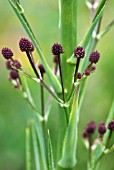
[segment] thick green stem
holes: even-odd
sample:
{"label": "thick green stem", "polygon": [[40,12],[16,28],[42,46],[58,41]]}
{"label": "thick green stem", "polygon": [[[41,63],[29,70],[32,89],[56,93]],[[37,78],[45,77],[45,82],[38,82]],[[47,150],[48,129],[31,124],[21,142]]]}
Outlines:
{"label": "thick green stem", "polygon": [[67,92],[66,96],[68,97],[68,95],[70,92],[72,85],[72,81],[74,69],[74,66],[70,65],[72,64],[67,63],[67,59],[70,57],[73,52],[75,47],[76,47],[77,41],[76,43],[77,37],[77,0],[60,0],[60,8],[61,13],[60,24],[60,37],[61,43],[63,47],[64,51],[64,53],[62,57],[62,72],[63,76],[64,86]]}
{"label": "thick green stem", "polygon": [[[77,0],[59,0],[60,4],[60,41],[62,45],[64,50],[64,54],[63,54],[61,59],[62,61],[62,73],[64,85],[65,93],[65,99],[67,100],[68,97],[70,93],[72,86],[72,82],[73,78],[74,70],[75,65],[70,65],[72,64],[67,63],[67,59],[70,57],[74,50],[76,46],[77,42]],[[63,108],[59,106],[59,115],[58,113],[59,118],[58,118],[60,130],[59,129],[58,144],[58,160],[60,160],[62,151],[63,141],[65,136],[66,128],[67,127],[66,124],[64,113],[64,108]],[[63,170],[63,168],[60,168],[58,165],[57,170]],[[69,113],[69,108],[67,110]],[[73,170],[71,169],[73,168],[69,169],[67,170]]]}

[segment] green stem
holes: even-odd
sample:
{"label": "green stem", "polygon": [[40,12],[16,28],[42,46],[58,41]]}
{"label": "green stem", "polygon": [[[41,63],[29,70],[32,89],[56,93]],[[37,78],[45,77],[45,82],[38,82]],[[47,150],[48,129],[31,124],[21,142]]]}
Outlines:
{"label": "green stem", "polygon": [[88,158],[89,165],[89,169],[91,169],[92,161],[92,152],[91,148],[92,144],[92,135],[90,133],[89,138],[89,160]]}
{"label": "green stem", "polygon": [[34,72],[39,80],[39,81],[44,88],[55,98],[58,102],[61,102],[57,96],[45,83],[42,79],[41,77],[40,79],[40,76],[35,66],[29,53],[30,52],[26,52],[28,58]]}
{"label": "green stem", "polygon": [[[77,1],[79,0],[59,0],[60,10],[60,41],[62,45],[65,52],[62,56],[61,60],[62,62],[62,73],[64,85],[65,92],[68,92],[66,93],[65,94],[66,101],[70,93],[72,86],[72,82],[74,70],[75,65],[73,65],[69,63],[67,63],[67,59],[71,56],[76,46],[77,42]],[[63,108],[59,106],[59,112],[58,117],[59,125],[60,129],[58,133],[58,160],[60,160],[62,151],[63,142],[67,126],[66,127],[66,123],[64,113],[64,108]],[[58,165],[57,170],[63,170],[63,168],[60,168]],[[65,112],[69,114],[69,108],[66,108],[67,112]],[[72,168],[70,169],[65,169],[68,170],[72,170]]]}
{"label": "green stem", "polygon": [[65,52],[62,56],[62,70],[64,86],[67,92],[66,96],[68,97],[68,95],[71,89],[72,85],[72,81],[74,69],[74,66],[68,63],[67,64],[67,59],[71,56],[77,43],[76,41],[77,37],[77,0],[60,0],[61,13],[60,34],[61,43]]}
{"label": "green stem", "polygon": [[62,89],[62,93],[64,104],[65,102],[65,98],[64,87],[63,80],[61,67],[61,63],[60,56],[58,56],[58,62],[60,75],[61,83]]}

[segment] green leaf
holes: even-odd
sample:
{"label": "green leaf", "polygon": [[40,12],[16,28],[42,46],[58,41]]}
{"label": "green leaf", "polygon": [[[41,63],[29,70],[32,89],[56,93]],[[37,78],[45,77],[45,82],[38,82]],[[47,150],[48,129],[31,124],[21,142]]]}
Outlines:
{"label": "green leaf", "polygon": [[18,2],[15,4],[10,0],[8,0],[13,9],[17,16],[24,28],[30,38],[34,45],[38,53],[43,65],[44,65],[48,78],[55,91],[58,93],[61,93],[62,91],[61,85],[54,73],[53,73],[51,69],[47,63],[45,58],[37,41],[29,24],[25,16],[24,15],[24,10],[20,4]]}
{"label": "green leaf", "polygon": [[33,144],[33,148],[35,161],[35,170],[40,170],[40,166],[39,153],[38,144],[37,140],[36,133],[34,125],[34,121],[32,119],[31,126],[32,140]]}
{"label": "green leaf", "polygon": [[71,111],[70,115],[69,124],[67,128],[63,144],[62,153],[62,155],[60,161],[58,163],[60,167],[67,168],[73,168],[75,165],[77,161],[76,160],[76,149],[77,145],[78,131],[78,123],[79,119],[78,104],[78,99],[79,85],[76,90],[76,93],[74,97]]}
{"label": "green leaf", "polygon": [[105,5],[108,0],[102,0],[97,11],[93,20],[94,23],[94,21],[97,17],[102,9]]}
{"label": "green leaf", "polygon": [[[114,101],[113,101],[110,111],[108,115],[106,123],[106,127],[107,127],[109,122],[112,120],[114,120]],[[104,136],[104,144],[106,144],[109,136],[110,131],[108,130],[107,130],[105,135]]]}
{"label": "green leaf", "polygon": [[100,40],[103,36],[104,38],[104,34],[105,36],[107,32],[108,33],[114,25],[114,19],[104,30],[97,35],[98,40]]}
{"label": "green leaf", "polygon": [[35,130],[36,130],[39,143],[39,146],[41,155],[40,156],[43,164],[43,168],[46,170],[47,170],[46,155],[46,148],[44,140],[42,128],[41,121],[39,118],[40,117],[36,114],[34,114],[35,126]]}
{"label": "green leaf", "polygon": [[54,165],[53,153],[51,141],[49,129],[48,131],[48,154],[49,166],[49,170],[55,170]]}
{"label": "green leaf", "polygon": [[[93,32],[97,25],[99,21],[103,14],[107,0],[103,0],[103,2],[101,2],[101,4],[93,21],[92,24],[86,34],[84,38],[80,43],[79,45],[85,48],[86,49],[91,37],[92,37]],[[67,61],[67,62],[72,64],[76,64],[76,58],[75,60],[74,55],[72,55]]]}
{"label": "green leaf", "polygon": [[31,155],[30,142],[30,127],[26,127],[26,170],[31,170]]}

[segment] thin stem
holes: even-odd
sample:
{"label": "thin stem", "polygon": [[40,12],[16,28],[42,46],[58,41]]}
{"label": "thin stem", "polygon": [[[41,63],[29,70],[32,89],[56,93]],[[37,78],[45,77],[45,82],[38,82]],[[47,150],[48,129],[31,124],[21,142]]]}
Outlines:
{"label": "thin stem", "polygon": [[29,52],[26,52],[27,56],[32,67],[38,79],[40,78],[40,77],[34,64],[32,60],[31,56]]}
{"label": "thin stem", "polygon": [[89,168],[91,168],[92,158],[92,152],[91,148],[92,144],[92,135],[90,133],[89,138]]}
{"label": "thin stem", "polygon": [[79,69],[80,59],[81,58],[77,58],[77,61],[74,74],[74,78],[72,87],[71,92],[68,98],[68,101],[72,95],[72,94],[74,90],[74,83],[76,82],[78,69]]}
{"label": "thin stem", "polygon": [[58,62],[60,74],[61,83],[62,89],[63,100],[65,104],[65,98],[64,87],[62,75],[61,63],[60,56],[58,56]]}
{"label": "thin stem", "polygon": [[44,92],[42,84],[41,86],[41,105],[42,115],[44,118]]}
{"label": "thin stem", "polygon": [[42,79],[40,79],[40,82],[43,87],[45,87],[46,90],[56,99],[59,103],[63,103],[63,101],[59,99],[57,95],[48,87]]}
{"label": "thin stem", "polygon": [[[44,90],[42,84],[41,86],[41,105],[42,115],[43,119],[45,115],[44,112]],[[46,141],[46,136],[45,132],[46,126],[45,125],[45,121],[43,120],[42,122],[42,126],[44,135],[45,143]],[[42,80],[43,78],[43,74],[41,74],[42,76]]]}
{"label": "thin stem", "polygon": [[108,148],[108,147],[112,134],[113,131],[110,131],[108,139],[106,144],[106,148]]}
{"label": "thin stem", "polygon": [[58,63],[56,63],[55,66],[55,71],[54,69],[55,75],[57,75],[58,67]]}
{"label": "thin stem", "polygon": [[93,21],[95,14],[95,10],[94,6],[95,0],[92,0],[91,4],[92,2],[91,14],[91,15]]}
{"label": "thin stem", "polygon": [[26,52],[27,55],[30,63],[32,67],[32,68],[34,71],[42,86],[55,98],[58,102],[62,103],[62,99],[61,101],[56,94],[48,87],[42,79],[42,77],[41,79],[37,71],[37,70],[34,65],[30,56],[29,52]]}
{"label": "thin stem", "polygon": [[74,84],[76,82],[78,69],[79,69],[80,59],[81,58],[77,58],[77,61],[75,69],[74,78]]}

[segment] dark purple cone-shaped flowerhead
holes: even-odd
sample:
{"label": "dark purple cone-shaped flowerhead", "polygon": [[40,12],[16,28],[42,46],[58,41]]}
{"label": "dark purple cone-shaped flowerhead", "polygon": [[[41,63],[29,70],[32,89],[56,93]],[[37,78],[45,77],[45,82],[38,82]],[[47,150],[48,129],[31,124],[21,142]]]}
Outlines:
{"label": "dark purple cone-shaped flowerhead", "polygon": [[57,55],[57,56],[63,53],[64,53],[63,49],[61,45],[62,44],[54,43],[52,47],[52,53],[53,55]]}
{"label": "dark purple cone-shaped flowerhead", "polygon": [[53,58],[53,62],[57,64],[58,62],[58,57],[55,55]]}
{"label": "dark purple cone-shaped flowerhead", "polygon": [[19,61],[15,60],[14,61],[14,66],[18,69],[22,68],[21,67],[21,65]]}
{"label": "dark purple cone-shaped flowerhead", "polygon": [[2,49],[2,54],[5,59],[7,59],[7,60],[12,58],[13,54],[13,51],[12,53],[11,49],[5,47],[5,48]]}
{"label": "dark purple cone-shaped flowerhead", "polygon": [[85,49],[83,47],[79,46],[74,50],[74,57],[79,58],[84,58],[85,54]]}
{"label": "dark purple cone-shaped flowerhead", "polygon": [[90,75],[90,70],[85,70],[85,75],[88,76]]}
{"label": "dark purple cone-shaped flowerhead", "polygon": [[77,79],[81,79],[82,78],[82,74],[81,73],[77,73]]}
{"label": "dark purple cone-shaped flowerhead", "polygon": [[93,134],[95,131],[96,127],[96,123],[93,121],[89,122],[87,125],[87,129],[86,130],[88,134]]}
{"label": "dark purple cone-shaped flowerhead", "polygon": [[109,130],[114,131],[114,121],[113,119],[110,123],[109,121],[108,128]]}
{"label": "dark purple cone-shaped flowerhead", "polygon": [[21,38],[19,42],[19,46],[21,51],[24,52],[33,52],[34,50],[34,45],[31,43],[33,42],[31,42],[26,38]]}
{"label": "dark purple cone-shaped flowerhead", "polygon": [[98,127],[98,131],[100,135],[104,135],[106,131],[105,123],[103,122],[101,123],[100,123]]}
{"label": "dark purple cone-shaped flowerhead", "polygon": [[45,72],[44,66],[41,64],[37,67],[39,67],[41,75],[43,75]]}
{"label": "dark purple cone-shaped flowerhead", "polygon": [[95,64],[99,61],[100,55],[96,50],[94,53],[93,51],[90,55],[89,60],[91,63],[95,63]]}
{"label": "dark purple cone-shaped flowerhead", "polygon": [[11,78],[15,80],[15,79],[19,78],[19,76],[18,71],[13,69],[12,71],[11,69],[10,76]]}
{"label": "dark purple cone-shaped flowerhead", "polygon": [[8,60],[6,63],[6,65],[7,69],[12,69],[13,63],[11,60]]}
{"label": "dark purple cone-shaped flowerhead", "polygon": [[84,139],[88,137],[88,133],[86,129],[82,134],[82,136]]}

